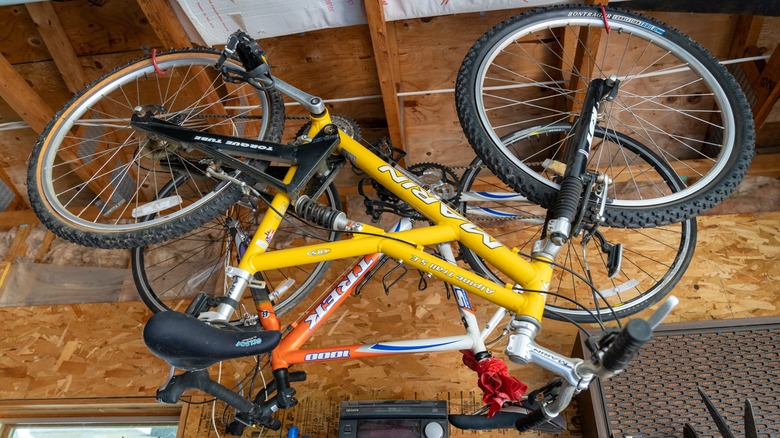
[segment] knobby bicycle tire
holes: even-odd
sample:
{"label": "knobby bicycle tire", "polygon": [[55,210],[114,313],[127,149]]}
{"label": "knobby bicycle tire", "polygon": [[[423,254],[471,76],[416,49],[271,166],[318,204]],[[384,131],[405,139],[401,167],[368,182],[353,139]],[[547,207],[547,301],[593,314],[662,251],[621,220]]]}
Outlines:
{"label": "knobby bicycle tire", "polygon": [[[33,208],[43,223],[60,237],[87,246],[106,248],[131,248],[167,240],[204,224],[238,201],[243,192],[234,184],[205,176],[208,158],[182,145],[171,144],[138,131],[129,124],[133,112],[152,112],[157,117],[175,124],[203,131],[276,142],[280,141],[284,125],[284,109],[280,92],[273,90],[260,91],[245,83],[226,83],[213,67],[221,53],[210,49],[187,49],[162,53],[133,61],[101,77],[72,98],[47,125],[34,147],[28,169],[28,194]],[[172,197],[163,201],[154,197],[167,182],[182,174],[189,175],[189,181]],[[157,213],[153,221],[141,221],[151,213]],[[238,178],[239,173],[228,168],[227,172]],[[236,68],[241,68],[234,60],[228,60]]]}
{"label": "knobby bicycle tire", "polygon": [[[606,210],[606,224],[615,227],[648,227],[678,222],[708,209],[731,193],[744,176],[753,155],[754,133],[752,118],[747,101],[734,79],[717,60],[697,43],[673,28],[643,15],[612,8],[606,9],[610,32],[605,31],[605,19],[598,8],[585,6],[558,6],[530,11],[506,20],[485,33],[470,49],[461,66],[456,83],[457,112],[466,136],[480,158],[506,184],[546,208],[552,208],[558,189],[558,175],[551,171],[550,163],[562,159],[567,137],[555,138],[548,143],[507,147],[499,141],[509,133],[532,127],[575,121],[589,80],[614,76],[620,81],[616,99],[601,103],[598,125],[606,129],[618,132],[641,141],[685,178],[685,189],[642,198],[626,194],[624,199],[612,196]],[[589,168],[598,169],[625,165],[620,154],[610,156],[592,148],[589,158]]]}
{"label": "knobby bicycle tire", "polygon": [[[685,272],[694,254],[696,239],[696,219],[688,219],[680,223],[644,229],[631,229],[608,227],[598,227],[600,234],[609,245],[623,244],[622,265],[616,276],[608,279],[607,270],[608,255],[600,250],[600,242],[595,238],[586,241],[586,254],[582,253],[583,235],[572,237],[560,251],[550,288],[550,292],[565,296],[560,298],[552,294],[548,297],[544,316],[558,320],[572,319],[577,322],[594,323],[594,315],[604,321],[632,315],[658,302],[673,289]],[[463,175],[461,189],[466,194],[479,189],[478,197],[490,199],[489,203],[461,203],[468,218],[506,245],[519,249],[521,254],[530,255],[535,241],[543,237],[543,220],[547,211],[531,202],[511,199],[514,193],[491,173],[477,166],[472,166]],[[666,163],[641,143],[617,133],[609,133],[597,128],[594,141],[604,148],[622,147],[637,167],[646,168],[642,181],[644,193],[653,193],[658,185],[665,185],[676,191],[682,187],[680,179]],[[570,131],[571,125],[566,122],[522,131],[503,139],[507,142],[524,140],[529,136],[556,136]],[[465,259],[474,270],[500,283],[506,282],[497,272],[470,250],[462,248]],[[589,281],[602,293],[612,309],[608,308],[591,290]],[[586,308],[579,307],[564,298],[573,299]],[[619,182],[621,175],[608,175]],[[474,164],[481,164],[478,158]]]}

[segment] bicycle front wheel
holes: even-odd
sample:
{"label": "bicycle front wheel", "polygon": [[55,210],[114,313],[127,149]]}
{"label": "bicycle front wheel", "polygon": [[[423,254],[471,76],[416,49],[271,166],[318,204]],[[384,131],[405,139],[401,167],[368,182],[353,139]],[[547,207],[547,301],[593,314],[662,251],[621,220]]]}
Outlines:
{"label": "bicycle front wheel", "polygon": [[[559,252],[544,316],[554,319],[590,323],[598,319],[609,320],[630,316],[658,302],[673,289],[685,272],[695,251],[696,235],[696,219],[689,219],[680,223],[644,229],[632,229],[601,226],[596,228],[586,222],[582,233],[569,239]],[[462,177],[462,207],[468,218],[509,247],[518,248],[521,255],[530,256],[533,243],[543,238],[546,210],[514,192],[487,169],[480,166],[481,162],[478,158]],[[682,188],[682,182],[668,165],[642,144],[630,138],[598,129],[593,140],[605,149],[621,147],[629,160],[644,171],[636,184],[613,184],[613,192],[638,191],[644,193],[654,193],[664,186],[673,192]],[[572,128],[565,123],[523,131],[508,136],[504,141],[546,141],[544,137],[556,137]],[[465,259],[474,270],[502,284],[509,281],[470,250],[463,248]],[[610,178],[621,180],[621,175],[611,173]],[[620,254],[621,264],[614,258]]]}
{"label": "bicycle front wheel", "polygon": [[[229,266],[237,266],[244,248],[249,242],[264,214],[268,214],[267,205],[261,201],[254,211],[240,203],[234,205],[208,223],[177,238],[161,243],[133,249],[131,258],[133,277],[140,296],[152,312],[172,310],[183,311],[198,292],[205,292],[216,297],[224,295],[231,284],[224,271]],[[270,294],[283,287],[285,291],[273,306],[278,316],[284,314],[302,301],[320,281],[332,262],[322,262],[263,272],[260,279],[265,282]],[[271,239],[270,251],[302,245],[311,240],[331,241],[338,238],[338,232],[312,227],[289,212],[285,217]],[[317,201],[340,211],[341,203],[334,184],[329,184]],[[170,185],[160,196],[165,196],[174,189]]]}
{"label": "bicycle front wheel", "polygon": [[[163,241],[191,230],[207,222],[236,202],[243,194],[235,184],[208,177],[205,169],[221,165],[183,145],[173,144],[138,131],[129,124],[135,111],[152,112],[156,117],[177,125],[206,132],[277,142],[281,139],[284,122],[284,110],[281,95],[273,90],[260,91],[245,83],[226,83],[214,66],[221,53],[207,48],[168,52],[134,61],[107,74],[76,95],[50,122],[34,147],[28,170],[28,191],[32,206],[44,224],[59,236],[82,245],[107,248],[130,248]],[[182,175],[187,177],[186,184],[178,185],[175,192],[165,198],[155,197],[169,182]],[[237,62],[227,60],[235,68],[241,68]],[[238,173],[230,169],[223,169],[237,177]],[[143,220],[153,214],[153,219]]]}
{"label": "bicycle front wheel", "polygon": [[[502,141],[507,135],[537,126],[548,126],[562,122],[575,123],[589,83],[592,79],[612,77],[619,81],[615,98],[600,103],[597,126],[639,140],[647,146],[684,180],[681,190],[639,195],[633,191],[610,197],[606,212],[606,224],[617,227],[648,227],[678,222],[708,209],[731,193],[745,174],[753,154],[754,133],[752,119],[747,102],[737,83],[718,61],[698,44],[671,27],[642,15],[610,8],[605,18],[596,7],[565,6],[536,10],[512,18],[491,29],[476,42],[467,54],[459,71],[456,88],[457,109],[462,126],[472,146],[483,161],[505,184],[546,208],[552,208],[559,186],[559,177],[551,163],[562,162],[569,135],[564,134],[541,141],[507,144]],[[593,145],[589,157],[589,169],[609,173],[610,169],[630,166],[619,147],[608,152]]]}

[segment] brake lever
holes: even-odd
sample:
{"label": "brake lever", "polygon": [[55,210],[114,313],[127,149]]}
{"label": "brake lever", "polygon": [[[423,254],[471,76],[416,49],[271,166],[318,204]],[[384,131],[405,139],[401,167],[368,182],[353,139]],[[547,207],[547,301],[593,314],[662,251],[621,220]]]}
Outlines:
{"label": "brake lever", "polygon": [[670,295],[652,315],[647,319],[647,323],[649,324],[652,330],[655,330],[679,303],[679,299],[675,295]]}

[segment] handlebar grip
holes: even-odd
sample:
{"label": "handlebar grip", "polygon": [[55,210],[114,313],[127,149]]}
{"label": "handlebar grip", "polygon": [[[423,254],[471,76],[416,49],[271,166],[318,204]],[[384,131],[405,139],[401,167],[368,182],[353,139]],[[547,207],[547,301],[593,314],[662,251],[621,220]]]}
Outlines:
{"label": "handlebar grip", "polygon": [[545,423],[550,420],[541,407],[519,419],[515,423],[515,427],[518,431],[523,432],[529,431],[538,426]]}
{"label": "handlebar grip", "polygon": [[628,322],[624,328],[606,351],[602,359],[602,365],[607,371],[614,372],[624,369],[629,362],[634,358],[644,344],[648,342],[652,337],[652,328],[645,320],[639,319],[635,319]]}

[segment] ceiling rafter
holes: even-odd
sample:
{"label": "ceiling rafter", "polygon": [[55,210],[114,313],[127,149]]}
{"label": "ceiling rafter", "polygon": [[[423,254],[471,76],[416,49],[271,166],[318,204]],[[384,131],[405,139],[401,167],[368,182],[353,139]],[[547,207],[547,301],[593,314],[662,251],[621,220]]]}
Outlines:
{"label": "ceiling rafter", "polygon": [[[66,85],[70,92],[76,94],[87,86],[90,81],[60,19],[50,1],[29,3],[25,6]],[[103,170],[107,167],[113,168],[121,158],[128,162],[132,161],[132,152],[125,151],[121,154],[112,154],[112,159],[100,165],[94,162],[87,162],[74,151],[78,147],[74,142],[73,147],[61,148],[58,154],[74,171],[107,205],[111,205],[111,196],[112,190],[107,190],[113,179],[110,175],[96,176],[107,173]],[[111,141],[115,144],[123,144],[122,140],[109,133],[105,139]],[[106,142],[101,142],[96,152],[107,150]],[[85,131],[84,127],[74,127],[75,137],[79,137],[78,132]],[[128,169],[134,179],[138,177],[132,166]],[[101,110],[100,103],[96,109]],[[39,133],[43,131],[35,129]]]}
{"label": "ceiling rafter", "polygon": [[398,59],[397,39],[395,33],[395,28],[393,24],[388,25],[384,15],[382,0],[365,0],[365,6],[379,82],[390,138],[394,146],[407,152],[403,134],[403,121],[398,94],[400,86],[400,69]]}

